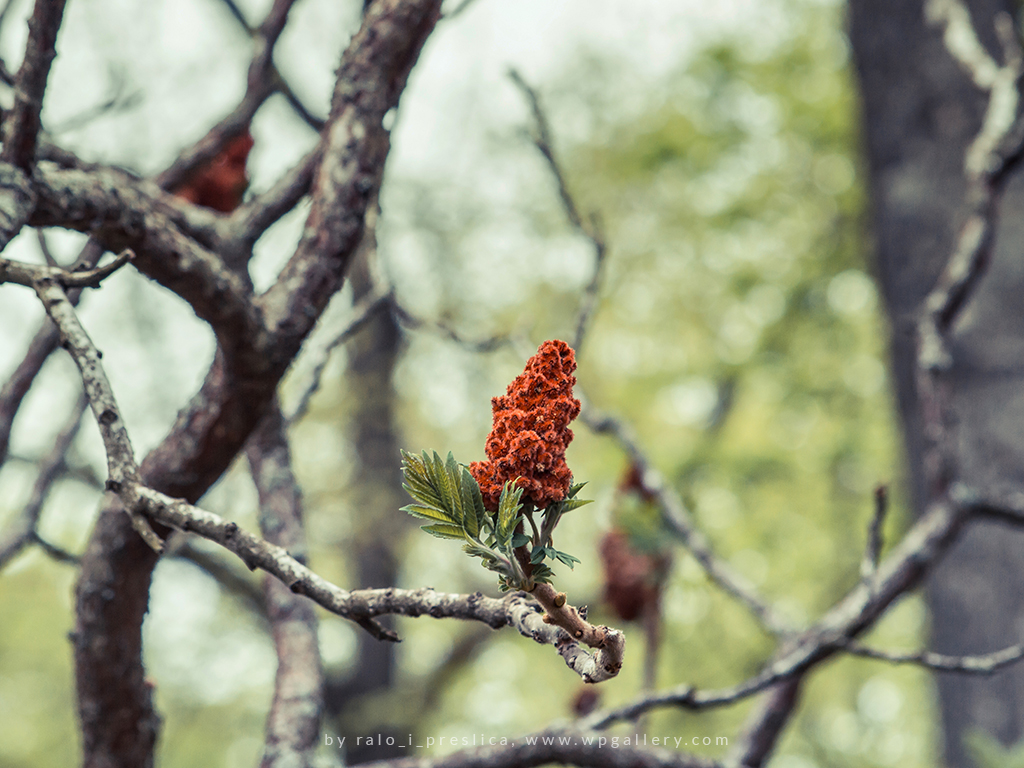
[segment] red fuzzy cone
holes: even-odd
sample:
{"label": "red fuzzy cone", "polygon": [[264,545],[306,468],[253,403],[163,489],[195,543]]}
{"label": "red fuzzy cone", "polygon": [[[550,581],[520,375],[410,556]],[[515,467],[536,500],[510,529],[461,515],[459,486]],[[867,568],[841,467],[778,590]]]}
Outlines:
{"label": "red fuzzy cone", "polygon": [[576,366],[574,351],[563,340],[544,341],[525,369],[509,386],[506,395],[492,398],[493,426],[486,443],[488,461],[471,463],[469,470],[480,486],[485,506],[495,512],[505,482],[519,478],[518,485],[524,489],[523,499],[531,501],[538,510],[565,498],[571,485],[572,475],[564,459],[565,449],[574,437],[568,425],[580,412],[580,401],[571,396]]}
{"label": "red fuzzy cone", "polygon": [[600,545],[600,552],[604,568],[605,582],[604,599],[623,621],[632,621],[641,616],[645,608],[656,605],[660,595],[660,575],[666,565],[655,556],[638,552],[633,547],[626,532],[614,529],[605,534]]}
{"label": "red fuzzy cone", "polygon": [[250,133],[246,131],[228,142],[219,154],[205,165],[196,170],[184,184],[176,190],[175,194],[197,205],[206,207],[225,213],[235,210],[241,202],[249,183],[246,171],[247,158],[254,142]]}

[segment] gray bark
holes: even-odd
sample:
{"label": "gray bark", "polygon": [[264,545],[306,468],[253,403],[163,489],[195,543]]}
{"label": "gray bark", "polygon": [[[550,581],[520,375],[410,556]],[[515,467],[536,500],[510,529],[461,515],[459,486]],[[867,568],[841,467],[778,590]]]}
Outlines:
{"label": "gray bark", "polygon": [[[985,101],[944,47],[938,31],[925,25],[922,0],[849,0],[850,36],[862,94],[863,138],[870,178],[877,275],[890,320],[893,384],[905,437],[908,474],[915,506],[920,511],[934,489],[925,487],[922,459],[924,441],[914,385],[915,338],[913,328],[923,300],[951,252],[965,208],[964,151],[979,127]],[[1005,196],[994,261],[957,326],[952,351],[955,365],[946,378],[951,388],[957,445],[957,476],[980,489],[1024,482],[1024,219],[1024,188],[1019,179],[1012,182]],[[927,582],[927,597],[932,613],[932,649],[954,655],[987,652],[1019,642],[1024,631],[1024,536],[998,525],[974,523]],[[945,762],[952,767],[973,765],[963,740],[968,731],[980,730],[1009,745],[1020,740],[1024,725],[1024,668],[1018,666],[989,678],[948,675],[938,676]],[[998,11],[1013,11],[1012,4],[998,0],[967,0],[980,38],[1000,62],[1001,54],[994,37],[993,18]]]}

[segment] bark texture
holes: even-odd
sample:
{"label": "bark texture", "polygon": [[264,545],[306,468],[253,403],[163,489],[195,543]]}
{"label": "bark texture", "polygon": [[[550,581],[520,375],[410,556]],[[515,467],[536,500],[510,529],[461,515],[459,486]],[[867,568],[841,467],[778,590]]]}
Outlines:
{"label": "bark texture", "polygon": [[[923,461],[924,439],[915,383],[915,320],[953,246],[966,211],[965,150],[981,124],[985,100],[943,45],[939,30],[927,26],[922,0],[851,0],[849,4],[851,41],[862,95],[864,142],[870,178],[877,275],[890,319],[893,381],[905,436],[909,475],[916,508],[921,511],[936,489],[925,487]],[[952,338],[953,366],[946,379],[951,389],[960,479],[980,489],[1002,488],[1024,482],[1024,399],[1020,395],[1024,381],[1024,262],[1019,255],[1024,243],[1024,188],[1019,179],[1011,182],[1004,199],[994,259],[973,300],[966,308]],[[973,523],[929,580],[928,599],[932,612],[932,646],[937,652],[956,655],[987,652],[1019,641],[1024,623],[1024,596],[1018,586],[1024,575],[1024,542],[1020,533],[992,523]],[[1020,740],[1024,725],[1024,668],[1015,667],[986,679],[957,675],[938,675],[945,759],[950,766],[972,765],[963,741],[966,732],[979,729],[1008,745]],[[995,36],[994,18],[998,12],[1013,12],[1012,4],[995,0],[967,0],[977,34],[998,62],[1004,60]]]}

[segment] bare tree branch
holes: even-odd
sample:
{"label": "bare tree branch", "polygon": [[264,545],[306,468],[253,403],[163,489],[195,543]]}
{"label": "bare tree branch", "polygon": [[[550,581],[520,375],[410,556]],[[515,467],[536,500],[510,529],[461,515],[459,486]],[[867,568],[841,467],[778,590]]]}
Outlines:
{"label": "bare tree branch", "polygon": [[3,148],[0,152],[0,160],[11,164],[24,171],[29,170],[35,159],[36,146],[41,125],[40,116],[47,80],[52,62],[56,55],[55,47],[57,35],[63,16],[65,0],[36,0],[35,8],[29,20],[29,34],[23,61],[16,76],[14,106],[5,117],[2,128]]}
{"label": "bare tree branch", "polygon": [[233,0],[221,0],[232,16],[246,33],[256,41],[260,55],[254,58],[250,71],[250,79],[267,80],[273,84],[276,91],[281,94],[300,118],[316,132],[321,131],[325,123],[323,119],[315,117],[299,98],[273,62],[272,57],[273,41],[268,42],[267,29],[273,30],[278,23],[277,36],[284,24],[279,14],[276,20],[271,14],[260,29],[255,29],[250,26],[244,15]]}
{"label": "bare tree branch", "polygon": [[[581,348],[591,319],[597,308],[602,273],[607,253],[607,245],[599,215],[592,212],[585,221],[574,198],[569,189],[563,169],[555,154],[550,127],[536,90],[514,69],[510,69],[509,76],[523,93],[529,103],[535,124],[533,142],[545,159],[554,177],[563,206],[570,223],[577,232],[589,241],[594,251],[595,259],[592,277],[581,297],[575,332],[571,346],[578,352]],[[468,2],[451,14],[461,12]]]}
{"label": "bare tree branch", "polygon": [[67,453],[80,427],[83,415],[88,406],[88,400],[83,395],[78,401],[64,427],[58,435],[50,452],[42,461],[29,499],[19,514],[0,535],[0,571],[4,568],[15,556],[27,546],[34,543],[42,543],[38,536],[37,528],[42,510],[50,491],[66,465]]}
{"label": "bare tree branch", "polygon": [[[329,124],[323,135],[323,156],[313,183],[312,206],[298,248],[281,273],[278,280],[257,302],[265,314],[277,353],[292,357],[313,323],[295,319],[317,317],[341,283],[347,261],[361,240],[365,213],[370,200],[376,199],[389,141],[382,123],[385,114],[397,104],[413,62],[439,16],[440,2],[383,0],[372,5],[364,18],[363,26],[354,38],[338,72]],[[352,153],[354,143],[362,151]]]}
{"label": "bare tree branch", "polygon": [[505,334],[479,339],[469,339],[457,330],[442,322],[425,320],[416,316],[396,301],[393,306],[397,318],[404,327],[416,330],[425,329],[436,333],[468,350],[481,353],[488,353],[507,346],[516,347],[521,345],[528,349],[530,345],[526,340],[517,339]]}
{"label": "bare tree branch", "polygon": [[190,174],[217,155],[229,140],[246,131],[257,111],[274,92],[275,86],[271,74],[273,48],[287,21],[287,15],[295,0],[275,0],[254,38],[255,48],[249,69],[246,92],[236,108],[209,130],[205,136],[191,146],[183,150],[172,164],[156,177],[155,181],[163,189],[172,190],[180,186],[188,180]]}
{"label": "bare tree branch", "polygon": [[138,482],[138,470],[130,440],[120,415],[120,411],[100,361],[100,354],[77,318],[74,308],[56,279],[49,275],[43,275],[33,285],[48,314],[60,331],[62,345],[69,353],[80,371],[86,395],[99,427],[107,456],[108,477],[107,488],[120,496],[136,531],[157,553],[162,551],[163,543],[146,520],[136,513],[131,495]]}
{"label": "bare tree branch", "polygon": [[1021,118],[1019,81],[1024,70],[1024,60],[1014,34],[1012,20],[1000,16],[997,25],[1007,50],[1007,63],[1000,68],[977,39],[967,10],[960,0],[928,0],[925,7],[928,20],[943,27],[947,48],[973,78],[979,88],[989,93],[988,107],[981,130],[969,149],[965,161],[965,170],[973,201],[968,220],[963,227],[956,247],[937,283],[925,302],[926,312],[920,324],[919,366],[929,371],[945,370],[952,363],[944,339],[987,267],[991,257],[998,213],[997,206],[1010,171],[1018,164],[1024,151],[1024,122]]}
{"label": "bare tree branch", "polygon": [[955,539],[971,513],[971,508],[935,501],[881,564],[870,584],[859,583],[811,627],[787,640],[773,658],[767,662],[758,674],[731,687],[712,691],[702,691],[686,686],[641,697],[618,709],[596,713],[586,720],[587,728],[603,728],[617,721],[630,721],[653,709],[670,706],[696,710],[732,704],[780,683],[797,677],[844,649],[845,645],[873,624],[897,598],[913,587]]}
{"label": "bare tree branch", "polygon": [[[133,248],[137,255],[136,268],[176,293],[191,305],[198,316],[210,323],[225,353],[233,356],[249,338],[260,338],[261,320],[251,301],[251,287],[237,273],[227,268],[219,257],[187,235],[176,224],[175,219],[181,210],[165,204],[164,195],[149,184],[114,168],[90,171],[56,169],[42,163],[35,176],[39,200],[28,222],[35,226],[61,226],[91,233],[111,251]],[[188,205],[197,218],[213,215]]]}
{"label": "bare tree branch", "polygon": [[289,426],[301,419],[307,412],[313,397],[319,389],[324,371],[334,350],[345,343],[356,334],[380,311],[384,311],[393,302],[392,294],[378,295],[370,294],[354,308],[354,316],[345,327],[334,336],[319,352],[319,356],[310,375],[309,383],[305,386],[286,421]]}
{"label": "bare tree branch", "polygon": [[[260,768],[278,768],[310,764],[318,747],[323,703],[323,675],[318,640],[317,621],[313,606],[279,581],[268,577],[265,581],[266,605],[278,659],[273,698],[266,723],[265,749]],[[303,526],[301,497],[291,467],[291,457],[286,435],[286,424],[276,403],[247,444],[247,454],[260,501],[260,528],[267,542],[286,548],[299,560],[306,561],[306,539]]]}
{"label": "bare tree branch", "polygon": [[366,620],[385,614],[469,619],[483,622],[495,628],[511,625],[523,635],[543,644],[554,645],[568,666],[590,683],[606,679],[617,673],[616,660],[621,664],[622,634],[606,627],[603,646],[591,657],[569,633],[549,621],[542,605],[523,592],[501,599],[489,598],[479,595],[456,595],[437,593],[433,589],[405,590],[392,588],[346,591],[328,582],[297,560],[285,549],[267,542],[215,514],[140,485],[135,489],[136,511],[162,524],[179,530],[198,534],[223,546],[237,555],[252,569],[259,568],[276,577],[294,593],[303,595],[335,614],[355,621],[371,631],[378,639],[395,641],[399,638],[394,633]]}
{"label": "bare tree branch", "polygon": [[81,563],[81,558],[46,540],[41,537],[38,532],[34,532],[32,537],[35,544],[52,559],[56,561],[71,565],[77,566]]}
{"label": "bare tree branch", "polygon": [[[258,310],[271,326],[249,340],[251,354],[218,354],[200,391],[180,413],[169,435],[142,463],[140,471],[145,484],[172,497],[196,501],[225,470],[268,408],[279,382],[332,294],[340,287],[347,261],[358,242],[364,210],[360,183],[351,188],[357,195],[326,195],[320,191],[347,177],[334,171],[334,162],[359,166],[382,160],[373,123],[347,138],[344,130],[325,129],[322,145],[331,147],[332,167],[319,167],[320,186],[314,186],[313,211],[325,218],[324,234],[342,228],[349,233],[338,250],[307,249],[303,261],[321,259],[322,263],[309,273],[274,292],[276,298],[295,290],[304,295],[273,306],[263,300]],[[157,558],[128,531],[124,517],[108,506],[98,521],[83,562],[77,590],[75,660],[86,764],[131,768],[151,760],[158,726],[142,663],[140,624],[147,608],[148,583]],[[350,127],[345,104],[375,103],[373,95],[362,96],[385,82],[388,104],[396,99],[437,14],[438,0],[379,0],[343,58],[340,81],[348,95],[336,103],[335,119]],[[117,646],[122,652],[114,659],[103,649]],[[309,222],[308,233],[321,225],[319,218]],[[379,121],[387,110],[373,109]],[[176,172],[184,173],[185,163],[178,163]],[[185,158],[199,163],[198,153]]]}
{"label": "bare tree branch", "polygon": [[45,280],[55,282],[65,289],[74,288],[98,287],[101,281],[135,258],[135,254],[130,250],[125,250],[112,261],[105,265],[93,269],[78,271],[69,271],[59,267],[35,265],[16,261],[0,257],[0,284],[9,282],[33,288],[38,281]]}
{"label": "bare tree branch", "polygon": [[251,575],[249,571],[233,567],[238,562],[225,553],[223,557],[195,546],[190,537],[185,536],[183,542],[174,536],[168,544],[166,556],[177,558],[193,564],[218,583],[222,589],[236,599],[256,618],[262,623],[267,623],[267,608],[265,590]]}
{"label": "bare tree branch", "polygon": [[[7,458],[11,430],[22,401],[48,357],[57,347],[59,340],[59,332],[50,320],[46,319],[30,344],[25,356],[12,375],[0,390],[0,467]],[[77,261],[68,270],[89,269],[95,266],[104,253],[104,249],[91,239]],[[81,291],[71,290],[68,294],[69,299],[73,305],[77,304]]]}
{"label": "bare tree branch", "polygon": [[769,692],[750,717],[745,731],[739,739],[733,752],[735,756],[735,764],[744,768],[760,768],[773,752],[779,736],[791,719],[799,700],[802,677],[796,676],[778,684]]}
{"label": "bare tree branch", "polygon": [[277,181],[270,189],[246,202],[233,212],[225,227],[226,232],[224,240],[237,242],[244,251],[251,251],[252,244],[268,229],[295,206],[309,191],[316,170],[319,165],[322,148],[318,145],[316,149],[307,154],[299,163]]}
{"label": "bare tree branch", "polygon": [[950,672],[979,675],[990,675],[1021,660],[1024,656],[1024,643],[1019,643],[1013,646],[987,654],[971,656],[952,656],[926,651],[908,654],[889,652],[867,647],[857,643],[850,643],[842,650],[853,655],[896,664],[909,664],[940,672]]}

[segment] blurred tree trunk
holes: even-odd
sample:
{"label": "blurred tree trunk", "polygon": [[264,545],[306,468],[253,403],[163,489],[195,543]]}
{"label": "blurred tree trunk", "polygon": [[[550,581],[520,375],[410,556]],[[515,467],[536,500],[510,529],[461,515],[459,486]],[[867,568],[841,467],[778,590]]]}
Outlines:
{"label": "blurred tree trunk", "polygon": [[[350,550],[354,555],[354,578],[359,588],[380,588],[397,585],[399,565],[398,549],[407,526],[408,515],[398,511],[402,505],[401,464],[394,409],[395,395],[391,380],[399,354],[401,332],[387,303],[348,344],[347,388],[352,408],[349,434],[358,464],[349,495],[353,509],[354,537]],[[396,742],[404,744],[408,734],[395,732],[395,723],[366,724],[354,722],[368,696],[386,691],[394,683],[396,643],[379,642],[366,633],[359,633],[357,659],[352,673],[347,679],[328,681],[327,706],[342,735],[395,735]],[[376,251],[372,228],[368,228],[367,235],[349,274],[355,303],[368,296],[373,290],[371,263]],[[349,747],[346,760],[350,764],[397,757],[402,751],[385,745]],[[392,627],[393,617],[383,617],[380,623]]]}
{"label": "blurred tree trunk", "polygon": [[[862,96],[864,143],[869,171],[878,277],[891,324],[893,381],[905,436],[909,474],[915,506],[920,509],[929,491],[923,483],[920,417],[914,389],[915,322],[920,306],[953,248],[965,210],[964,151],[979,127],[985,101],[943,46],[939,31],[925,24],[922,0],[849,0],[850,35]],[[959,323],[954,344],[954,367],[948,376],[952,391],[960,478],[981,488],[1024,482],[1024,259],[1020,258],[1024,242],[1024,187],[1016,178],[1005,195],[994,262]],[[930,578],[926,592],[932,615],[932,648],[950,654],[986,652],[1019,642],[1024,630],[1024,536],[993,524],[974,524]],[[1024,666],[987,678],[950,675],[938,676],[946,764],[958,767],[972,765],[963,737],[979,730],[1007,745],[1020,741],[1024,722]],[[1003,59],[994,35],[994,14],[1014,11],[1012,4],[998,0],[966,0],[980,38],[1000,63]]]}

